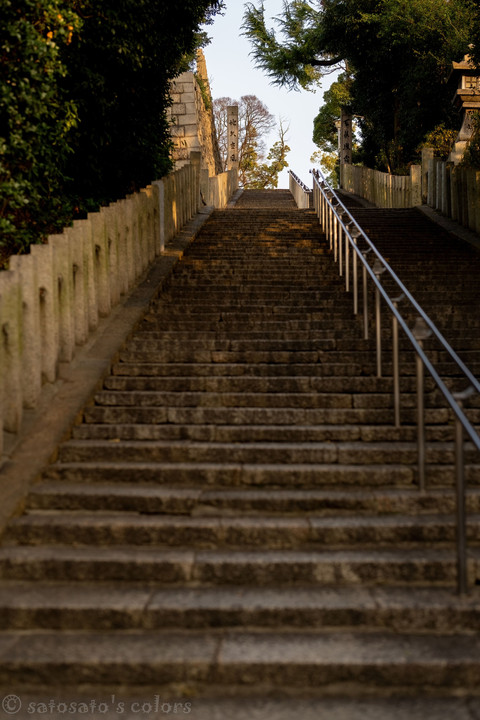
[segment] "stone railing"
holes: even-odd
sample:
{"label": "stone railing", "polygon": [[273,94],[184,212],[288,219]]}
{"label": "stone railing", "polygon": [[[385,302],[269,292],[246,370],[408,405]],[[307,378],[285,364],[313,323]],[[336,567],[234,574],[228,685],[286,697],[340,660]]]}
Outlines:
{"label": "stone railing", "polygon": [[297,207],[303,209],[308,209],[310,206],[310,198],[312,191],[301,181],[297,175],[290,170],[289,173],[289,188],[295,200]]}
{"label": "stone railing", "polygon": [[[10,257],[8,270],[0,271],[0,444],[3,436],[2,430],[14,434],[20,431],[25,409],[34,409],[37,405],[44,385],[57,380],[60,363],[70,363],[75,356],[76,348],[85,344],[100,322],[138,282],[149,266],[165,250],[165,246],[198,211],[203,203],[224,207],[236,188],[236,173],[224,173],[218,177],[205,178],[200,169],[200,153],[194,152],[191,156],[191,163],[135,194],[110,205],[65,229],[62,234],[50,236],[45,244],[31,246],[29,254]],[[202,200],[200,189],[201,181],[208,199]]]}
{"label": "stone railing", "polygon": [[434,153],[432,149],[423,150],[424,185],[423,202],[440,213],[476,233],[480,233],[480,171],[473,169],[457,166],[434,157]]}
{"label": "stone railing", "polygon": [[201,187],[201,195],[207,205],[218,208],[222,208],[226,206],[229,200],[235,192],[238,186],[238,171],[234,169],[215,176],[208,176],[208,170],[202,170]]}
{"label": "stone railing", "polygon": [[422,164],[410,167],[410,176],[394,176],[364,167],[345,164],[341,166],[341,188],[367,200],[377,207],[394,208],[403,208],[426,205],[442,214],[446,217],[475,232],[480,234],[480,171],[461,167],[434,157],[434,150],[426,147],[422,152]]}
{"label": "stone railing", "polygon": [[410,176],[396,176],[365,167],[348,164],[341,164],[341,188],[367,200],[377,207],[388,208],[407,208],[421,204],[421,167],[415,165],[410,168]]}

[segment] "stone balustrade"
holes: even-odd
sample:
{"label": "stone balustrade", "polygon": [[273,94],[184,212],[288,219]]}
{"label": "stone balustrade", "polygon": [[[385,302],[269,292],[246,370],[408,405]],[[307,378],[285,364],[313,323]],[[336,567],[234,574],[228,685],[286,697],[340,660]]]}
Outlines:
{"label": "stone balustrade", "polygon": [[75,221],[60,234],[50,236],[45,244],[31,246],[29,254],[10,257],[8,270],[0,271],[0,455],[3,450],[3,431],[16,434],[20,431],[25,410],[37,407],[44,385],[57,380],[60,363],[70,363],[75,357],[76,348],[85,344],[98,325],[137,283],[155,258],[163,253],[166,245],[199,210],[201,205],[200,182],[206,187],[207,204],[223,208],[236,189],[237,177],[235,171],[208,178],[201,177],[199,152],[191,152],[191,163],[137,193],[92,213],[85,219]]}
{"label": "stone balustrade", "polygon": [[289,187],[290,191],[294,197],[297,207],[303,209],[308,209],[310,206],[310,198],[311,192],[309,188],[303,183],[300,180],[291,170],[289,173]]}
{"label": "stone balustrade", "polygon": [[476,233],[480,233],[480,171],[440,160],[434,157],[433,150],[427,149],[424,153],[423,159],[424,173],[424,203],[445,216]]}
{"label": "stone balustrade", "polygon": [[386,208],[408,208],[421,204],[421,167],[416,165],[410,167],[410,176],[397,176],[375,170],[362,166],[357,166],[349,164],[341,164],[341,188],[369,201],[377,207]]}
{"label": "stone balustrade", "polygon": [[434,157],[434,150],[426,147],[422,152],[422,164],[410,167],[410,176],[394,176],[364,167],[345,164],[341,165],[341,188],[367,200],[377,207],[392,208],[404,208],[425,205],[474,232],[480,234],[480,171],[454,164]]}

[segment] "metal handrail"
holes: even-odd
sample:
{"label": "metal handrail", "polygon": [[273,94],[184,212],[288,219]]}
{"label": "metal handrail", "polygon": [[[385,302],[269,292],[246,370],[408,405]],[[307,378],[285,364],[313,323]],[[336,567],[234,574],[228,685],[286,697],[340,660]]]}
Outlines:
{"label": "metal handrail", "polygon": [[[375,315],[377,362],[377,377],[382,375],[381,326],[380,299],[384,301],[393,316],[393,372],[395,425],[400,427],[399,349],[398,344],[398,327],[402,328],[416,354],[419,490],[424,492],[426,488],[425,477],[426,459],[424,421],[424,370],[426,369],[441,392],[455,416],[455,458],[456,504],[457,588],[459,594],[468,593],[466,527],[464,461],[464,439],[465,433],[479,451],[480,437],[463,411],[463,404],[471,395],[480,393],[480,383],[445,339],[433,322],[417,302],[339,198],[320,171],[313,169],[314,189],[314,207],[325,232],[335,259],[339,264],[339,275],[343,275],[345,268],[345,289],[350,290],[350,266],[349,257],[353,252],[353,280],[354,314],[358,314],[358,261],[360,261],[363,273],[363,302],[364,336],[368,340],[368,302],[367,281],[368,277],[372,280],[375,290]],[[449,390],[425,352],[423,345],[425,340],[433,335],[453,361],[469,383],[467,389],[460,393],[454,393]],[[408,302],[418,315],[415,326],[411,329],[397,306],[404,301]],[[398,297],[391,297],[379,279],[384,273],[394,282],[400,293]],[[366,247],[359,248],[359,240],[363,240]],[[368,263],[368,256],[373,257],[373,264]],[[345,239],[345,248],[342,242],[342,234]]]}

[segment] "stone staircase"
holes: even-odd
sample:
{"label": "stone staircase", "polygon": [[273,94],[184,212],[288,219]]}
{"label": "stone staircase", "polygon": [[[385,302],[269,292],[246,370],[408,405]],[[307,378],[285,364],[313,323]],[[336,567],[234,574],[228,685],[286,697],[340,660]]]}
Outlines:
{"label": "stone staircase", "polygon": [[[394,429],[390,362],[386,360],[384,378],[376,378],[374,345],[364,340],[313,211],[297,211],[288,191],[245,191],[236,206],[213,214],[112,366],[110,374],[40,482],[30,492],[25,513],[9,523],[0,552],[0,687],[25,699],[47,691],[66,698],[82,691],[89,697],[156,692],[197,718],[383,718],[480,718],[478,695],[480,671],[480,606],[477,586],[466,599],[455,596],[453,457],[451,420],[431,385],[427,397],[428,491],[418,493],[416,467],[415,388],[411,361],[402,363],[402,428]],[[475,289],[459,288],[452,280],[452,296],[431,302],[476,367],[478,360],[478,310],[472,309]],[[433,254],[426,226],[413,240],[414,217],[402,243],[390,242],[391,263],[423,284],[425,299],[434,283],[450,287],[450,271],[426,263],[422,242]],[[471,583],[480,577],[480,464],[467,444],[469,567]],[[381,244],[383,218],[357,210]],[[472,405],[471,418],[480,424],[480,405]],[[409,260],[407,240],[412,241],[414,258]],[[471,254],[462,267],[479,261]]]}

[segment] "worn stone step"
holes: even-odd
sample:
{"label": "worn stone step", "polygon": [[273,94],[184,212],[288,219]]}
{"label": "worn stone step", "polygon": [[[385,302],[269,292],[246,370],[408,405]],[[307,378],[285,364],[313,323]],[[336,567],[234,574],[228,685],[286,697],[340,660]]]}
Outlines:
{"label": "worn stone step", "polygon": [[152,586],[132,583],[76,584],[57,582],[32,584],[27,582],[5,581],[0,588],[0,629],[87,630],[135,629],[154,630],[181,628],[203,630],[258,628],[265,629],[303,629],[341,631],[350,628],[399,632],[446,633],[463,632],[467,627],[472,634],[480,630],[480,614],[477,590],[467,599],[458,599],[452,591],[440,588],[404,587],[289,587],[283,586],[259,589],[246,586],[223,587],[220,591],[215,588],[162,588],[160,584]]}
{"label": "worn stone step", "polygon": [[221,333],[228,333],[228,336],[233,338],[237,337],[254,336],[260,337],[281,335],[283,337],[287,333],[303,334],[309,336],[325,332],[326,326],[331,336],[339,335],[344,332],[358,333],[358,328],[353,329],[350,323],[344,323],[345,327],[342,327],[341,316],[337,315],[337,322],[328,322],[320,320],[306,320],[302,318],[293,318],[283,321],[267,318],[256,320],[252,318],[242,323],[238,322],[231,327],[224,327],[224,321],[220,322],[218,313],[215,317],[198,319],[163,316],[145,318],[140,327],[142,332],[155,333],[161,337],[176,336],[187,333],[202,336]]}
{"label": "worn stone step", "polygon": [[[352,585],[400,584],[406,582],[454,587],[456,575],[455,549],[422,549],[310,550],[258,550],[164,549],[146,546],[70,547],[59,545],[26,546],[0,547],[0,578],[10,580],[159,582],[165,585],[192,583],[197,584],[228,585],[245,584],[257,586],[267,586],[282,583],[302,583],[316,586],[325,584]],[[473,582],[478,576],[480,550],[474,548],[469,551],[468,572]]]}
{"label": "worn stone step", "polygon": [[162,688],[171,683],[186,683],[194,687],[196,697],[206,685],[248,689],[258,685],[277,690],[285,687],[310,688],[328,694],[332,685],[344,696],[363,694],[384,688],[438,692],[460,688],[476,690],[480,668],[480,641],[472,636],[460,634],[435,637],[411,634],[396,636],[389,634],[308,632],[280,633],[233,632],[225,635],[211,635],[201,631],[185,634],[168,631],[144,631],[89,633],[29,633],[28,638],[7,630],[0,635],[0,682],[9,687],[15,687],[21,679],[18,668],[23,668],[33,686],[48,687],[48,678],[63,686],[83,684],[127,687],[132,685]]}
{"label": "worn stone step", "polygon": [[392,402],[388,395],[373,394],[364,399],[360,396],[347,393],[317,393],[313,392],[295,393],[255,392],[251,393],[243,392],[194,392],[110,391],[106,390],[95,394],[95,404],[102,406],[114,406],[157,407],[162,406],[170,408],[179,407],[207,407],[230,408],[236,409],[245,407],[282,408],[350,408],[354,406],[361,407],[367,405],[367,399],[373,398],[369,405],[375,407],[390,407]]}
{"label": "worn stone step", "polygon": [[[352,348],[345,349],[337,348],[308,350],[252,349],[234,351],[230,350],[200,350],[194,351],[184,345],[173,347],[160,347],[157,351],[129,350],[124,351],[119,355],[122,361],[132,363],[191,363],[196,362],[205,363],[238,364],[242,363],[249,364],[264,363],[277,364],[315,364],[330,363],[341,364],[362,363],[375,368],[375,355],[373,350],[362,348],[356,350]],[[434,351],[428,354],[429,360],[439,367],[437,371],[448,374],[455,370],[455,366],[446,351]],[[462,360],[471,368],[478,368],[478,351],[464,350],[461,354]],[[402,354],[401,370],[407,364],[413,366],[414,354],[410,350]],[[391,359],[387,356],[385,374],[391,374]],[[408,374],[412,374],[412,370],[408,367]],[[333,344],[338,341],[327,341]]]}
{"label": "worn stone step", "polygon": [[[371,720],[443,720],[446,716],[461,720],[476,720],[480,715],[479,703],[476,698],[432,697],[431,691],[416,697],[408,697],[408,691],[396,692],[394,700],[367,697],[359,688],[358,696],[346,697],[345,691],[340,698],[328,696],[305,699],[305,693],[300,689],[286,698],[283,688],[274,692],[263,690],[263,694],[253,688],[249,694],[244,688],[237,687],[237,697],[224,693],[214,699],[201,697],[197,687],[195,697],[179,695],[175,688],[161,696],[156,692],[146,693],[142,688],[102,695],[97,703],[105,720],[118,720],[119,712],[130,718],[139,713],[143,707],[156,711],[157,705],[161,713],[194,713],[195,720],[263,720],[288,720],[297,715],[304,720],[363,720],[367,718]],[[91,692],[79,693],[78,689],[74,688],[56,695],[64,704],[58,705],[61,709],[80,706],[85,714],[91,706]],[[21,694],[26,707],[43,709],[38,693]],[[313,694],[310,688],[308,695]]]}
{"label": "worn stone step", "polygon": [[[162,423],[180,424],[257,425],[271,424],[288,426],[295,424],[301,425],[346,424],[393,425],[393,412],[390,407],[376,408],[329,408],[257,407],[196,407],[136,406],[110,405],[112,406],[87,406],[84,411],[84,420],[88,423],[137,423],[141,424]],[[427,409],[425,413],[426,422],[430,425],[441,425],[448,424],[450,420],[450,412],[445,409]],[[416,424],[416,410],[412,408],[402,408],[402,423]]]}
{"label": "worn stone step", "polygon": [[[332,486],[359,485],[374,486],[413,485],[416,478],[415,468],[404,464],[346,465],[335,464],[307,465],[286,464],[206,463],[194,462],[190,463],[130,462],[129,463],[98,461],[94,462],[55,463],[44,472],[47,479],[92,482],[129,482],[167,484],[187,484],[191,486],[196,483],[213,486],[222,485],[233,487],[249,486],[313,488],[327,485]],[[429,472],[429,479],[433,485],[438,481],[453,483],[453,474],[448,470],[442,473],[444,468],[435,467],[435,471]],[[467,467],[466,477],[469,482],[478,482],[478,467]]]}
{"label": "worn stone step", "polygon": [[[190,516],[241,516],[262,513],[272,515],[279,513],[285,516],[308,513],[329,516],[340,513],[358,516],[365,513],[392,514],[408,514],[455,513],[456,501],[453,489],[428,489],[422,493],[416,488],[393,488],[386,486],[357,488],[351,485],[343,489],[326,488],[308,489],[282,489],[267,487],[240,489],[220,486],[205,489],[198,486],[153,485],[137,483],[90,483],[74,482],[60,479],[60,481],[44,481],[32,489],[27,498],[27,508],[40,510],[127,511],[145,514],[164,514]],[[480,514],[480,489],[470,488],[466,496],[466,507],[469,513]]]}
{"label": "worn stone step", "polygon": [[[98,439],[115,441],[122,440],[187,440],[217,442],[239,442],[243,443],[254,442],[343,442],[359,440],[366,442],[378,441],[389,442],[402,441],[412,442],[417,439],[417,428],[413,426],[391,427],[379,425],[309,425],[282,426],[276,425],[185,425],[168,423],[144,424],[103,424],[85,423],[73,428],[72,437],[79,440],[93,440]],[[452,428],[443,426],[427,426],[426,431],[427,442],[450,442],[452,438]]]}
{"label": "worn stone step", "polygon": [[[455,539],[455,520],[453,516],[441,515],[403,516],[399,515],[348,517],[337,516],[327,517],[308,516],[283,518],[259,515],[245,518],[223,517],[183,517],[163,515],[141,515],[134,513],[90,513],[46,511],[30,511],[21,517],[11,522],[5,536],[5,544],[40,546],[44,545],[107,546],[153,546],[164,547],[241,549],[253,548],[284,549],[351,548],[420,547],[453,547]],[[468,517],[468,539],[471,545],[480,541],[480,515]]]}
{"label": "worn stone step", "polygon": [[[282,408],[327,409],[331,408],[342,409],[354,408],[359,409],[365,408],[378,409],[393,407],[393,397],[391,392],[375,392],[363,393],[335,391],[331,392],[307,390],[303,392],[223,392],[207,391],[166,391],[104,390],[97,393],[94,398],[96,405],[101,406],[146,407],[165,407],[171,409],[180,407],[231,408],[236,409],[247,408]],[[442,394],[432,393],[425,396],[425,407],[434,409],[445,407]],[[402,407],[406,409],[416,407],[416,393],[403,393],[401,399]]]}
{"label": "worn stone step", "polygon": [[351,331],[340,327],[334,328],[326,324],[315,329],[294,330],[279,326],[276,330],[270,329],[266,330],[252,324],[252,329],[240,331],[219,327],[213,330],[195,329],[190,328],[186,330],[178,328],[177,324],[172,324],[176,327],[168,330],[163,330],[148,328],[143,329],[135,334],[135,341],[153,341],[164,344],[174,344],[187,340],[191,340],[209,347],[214,346],[218,343],[250,343],[251,341],[264,343],[268,340],[274,343],[279,341],[286,342],[303,342],[310,341],[315,342],[320,339],[328,339],[343,338],[349,335],[353,338],[358,338],[357,328],[352,328]]}
{"label": "worn stone step", "polygon": [[321,288],[321,282],[317,289],[304,288],[293,285],[284,289],[257,284],[249,286],[237,281],[236,285],[231,283],[223,287],[216,284],[190,284],[183,286],[173,286],[171,291],[162,293],[162,303],[174,302],[179,305],[187,305],[195,299],[205,305],[218,303],[222,306],[243,306],[250,302],[258,302],[285,305],[295,302],[309,305],[318,304],[322,307],[325,301],[327,306],[332,306],[332,287]]}
{"label": "worn stone step", "polygon": [[[197,361],[201,363],[219,363],[223,364],[236,363],[252,364],[259,363],[277,363],[282,364],[291,363],[320,363],[327,358],[328,351],[319,350],[301,351],[293,349],[289,350],[252,350],[236,351],[207,349],[203,350],[194,350],[185,344],[174,347],[167,347],[149,351],[141,350],[128,350],[120,354],[120,360],[132,363],[152,363],[157,361],[161,363],[187,363]],[[335,357],[328,358],[330,362],[350,362],[354,359],[351,353],[337,352]],[[372,362],[372,357],[367,353],[357,353],[356,361]]]}
{"label": "worn stone step", "polygon": [[316,350],[323,350],[334,349],[339,341],[332,338],[318,338],[305,340],[287,339],[286,338],[273,340],[269,338],[262,338],[239,340],[216,338],[209,339],[205,338],[197,339],[186,336],[178,338],[177,343],[171,340],[167,343],[160,339],[159,340],[133,337],[129,344],[129,351],[133,353],[138,352],[143,353],[158,352],[162,355],[165,351],[170,352],[179,350],[183,351],[185,347],[185,341],[188,341],[189,351],[195,355],[204,351],[235,352],[243,353],[248,352],[312,352]]}
{"label": "worn stone step", "polygon": [[281,364],[258,363],[250,365],[243,363],[213,363],[192,362],[186,363],[128,362],[123,354],[123,359],[112,366],[112,374],[117,375],[159,377],[239,377],[294,377],[298,376],[331,377],[338,375],[342,377],[361,377],[375,374],[374,363],[372,362],[368,365],[354,362],[346,363],[327,363],[329,362],[303,364],[299,363]]}
{"label": "worn stone step", "polygon": [[[324,378],[311,375],[287,377],[283,376],[261,377],[237,376],[208,377],[188,376],[162,378],[145,376],[123,377],[113,375],[105,379],[103,387],[107,390],[134,391],[203,392],[237,392],[260,393],[271,392],[284,393],[319,392],[324,393],[328,392],[343,393],[347,392],[364,393],[392,392],[392,382],[390,378],[339,376]],[[401,391],[412,393],[416,390],[416,381],[412,378],[402,378]],[[426,379],[425,385],[426,391],[434,389],[433,382]]]}
{"label": "worn stone step", "polygon": [[[122,462],[196,462],[203,463],[216,462],[270,464],[332,464],[337,463],[345,465],[376,464],[414,464],[417,459],[417,444],[412,442],[366,442],[362,441],[342,442],[249,442],[243,444],[239,442],[196,442],[189,440],[172,441],[150,440],[145,441],[105,440],[80,440],[74,439],[63,444],[59,451],[59,462],[92,462],[96,460]],[[438,464],[454,462],[454,443],[437,443],[427,445],[426,452],[427,462]],[[465,454],[466,463],[471,464],[477,457],[477,451],[470,443],[466,443]]]}

